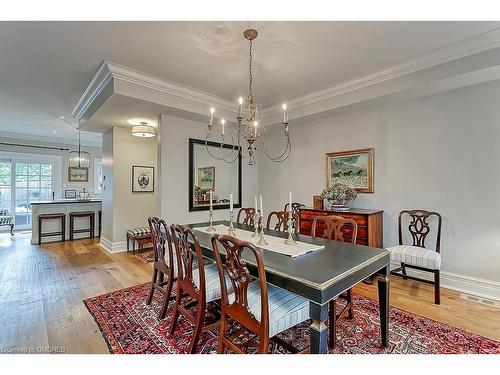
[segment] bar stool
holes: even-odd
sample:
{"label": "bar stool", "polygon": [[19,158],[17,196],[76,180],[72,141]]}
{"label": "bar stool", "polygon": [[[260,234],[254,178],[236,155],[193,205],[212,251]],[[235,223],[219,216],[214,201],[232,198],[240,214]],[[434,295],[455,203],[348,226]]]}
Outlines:
{"label": "bar stool", "polygon": [[[95,222],[95,211],[84,211],[80,212],[69,212],[70,222],[70,240],[74,240],[74,233],[89,233],[89,238],[93,238],[95,234],[94,230]],[[89,228],[79,229],[74,229],[74,224],[75,218],[89,218]]]}
{"label": "bar stool", "polygon": [[[41,241],[42,237],[58,236],[61,235],[63,242],[65,239],[65,231],[66,217],[65,213],[54,213],[50,214],[42,214],[38,215],[38,244],[41,245]],[[43,220],[52,220],[55,219],[61,219],[62,231],[52,232],[42,233],[42,224]]]}
{"label": "bar stool", "polygon": [[101,237],[102,225],[102,210],[99,210],[98,213],[98,231],[99,235],[97,236]]}

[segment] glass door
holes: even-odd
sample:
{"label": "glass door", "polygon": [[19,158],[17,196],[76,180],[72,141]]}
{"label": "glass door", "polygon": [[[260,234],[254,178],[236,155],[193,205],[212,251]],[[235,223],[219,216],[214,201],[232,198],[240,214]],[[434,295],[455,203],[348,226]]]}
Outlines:
{"label": "glass door", "polygon": [[0,210],[9,210],[12,214],[12,193],[11,195],[12,189],[12,164],[10,160],[4,160],[0,159]]}
{"label": "glass door", "polygon": [[53,188],[53,165],[50,163],[44,163],[23,161],[21,162],[15,162],[15,199],[14,203],[15,221],[16,226],[31,225],[31,202],[51,200]]}

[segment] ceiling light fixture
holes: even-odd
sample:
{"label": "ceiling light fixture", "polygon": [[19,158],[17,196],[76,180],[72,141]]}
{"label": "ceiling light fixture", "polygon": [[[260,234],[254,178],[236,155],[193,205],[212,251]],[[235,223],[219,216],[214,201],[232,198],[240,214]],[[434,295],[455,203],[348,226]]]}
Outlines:
{"label": "ceiling light fixture", "polygon": [[132,135],[134,136],[146,138],[153,137],[156,135],[155,128],[147,123],[148,122],[140,122],[141,125],[136,125],[132,127]]}
{"label": "ceiling light fixture", "polygon": [[89,168],[90,166],[90,155],[88,152],[84,151],[81,150],[80,123],[78,126],[78,151],[70,151],[69,154],[69,165],[70,167],[81,168]]}
{"label": "ceiling light fixture", "polygon": [[[215,109],[211,107],[210,112],[208,130],[205,143],[207,151],[213,158],[231,163],[237,160],[239,155],[243,157],[240,137],[242,137],[247,142],[247,146],[249,161],[249,165],[255,164],[255,152],[259,143],[262,147],[266,156],[271,160],[275,162],[281,162],[287,159],[291,152],[291,146],[287,115],[286,104],[283,104],[283,117],[282,122],[284,135],[286,144],[284,150],[279,154],[274,156],[269,153],[266,141],[266,131],[264,127],[257,125],[261,115],[260,104],[253,94],[252,89],[253,78],[252,71],[252,47],[253,41],[257,38],[258,32],[253,29],[248,29],[244,31],[243,35],[249,42],[249,90],[248,95],[244,100],[241,96],[238,101],[239,105],[237,120],[237,130],[235,135],[231,135],[232,150],[224,155],[222,146],[219,155],[214,155],[208,147],[210,139],[212,139],[212,131],[214,123],[214,115]],[[225,127],[225,123],[223,119],[221,122],[221,131],[220,135],[222,144],[226,144],[228,126]]]}

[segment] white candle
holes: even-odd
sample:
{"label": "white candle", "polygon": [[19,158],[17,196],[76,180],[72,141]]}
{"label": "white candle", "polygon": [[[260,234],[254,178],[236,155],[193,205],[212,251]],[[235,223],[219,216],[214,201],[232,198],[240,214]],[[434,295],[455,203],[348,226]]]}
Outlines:
{"label": "white candle", "polygon": [[233,193],[231,193],[230,196],[230,211],[233,211]]}
{"label": "white candle", "polygon": [[287,108],[286,104],[283,104],[282,109],[283,107],[283,123],[286,123],[287,122],[286,113],[286,108]]}
{"label": "white candle", "polygon": [[210,119],[209,124],[212,125],[213,125],[213,118],[215,109],[212,107],[210,110]]}
{"label": "white candle", "polygon": [[256,212],[258,211],[257,200],[257,196],[255,196],[254,199],[254,207]]}
{"label": "white candle", "polygon": [[238,117],[241,117],[242,111],[242,107],[243,99],[241,96],[239,99],[239,110]]}
{"label": "white candle", "polygon": [[289,191],[289,210],[291,213],[292,209],[292,191]]}
{"label": "white candle", "polygon": [[213,191],[211,189],[210,191],[210,210],[212,210],[213,195]]}
{"label": "white candle", "polygon": [[224,136],[225,134],[225,119],[222,119],[221,122],[222,126],[221,131],[221,135]]}
{"label": "white candle", "polygon": [[264,213],[263,209],[262,196],[263,195],[260,195],[260,215],[262,218]]}

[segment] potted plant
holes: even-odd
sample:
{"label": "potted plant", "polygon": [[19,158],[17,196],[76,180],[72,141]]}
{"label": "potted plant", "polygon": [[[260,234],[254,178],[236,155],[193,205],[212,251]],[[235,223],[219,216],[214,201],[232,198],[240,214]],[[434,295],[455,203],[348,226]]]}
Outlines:
{"label": "potted plant", "polygon": [[346,207],[345,204],[355,199],[357,195],[356,190],[344,184],[340,183],[336,183],[324,189],[321,196],[329,202],[332,210],[339,211],[348,211],[350,207]]}

